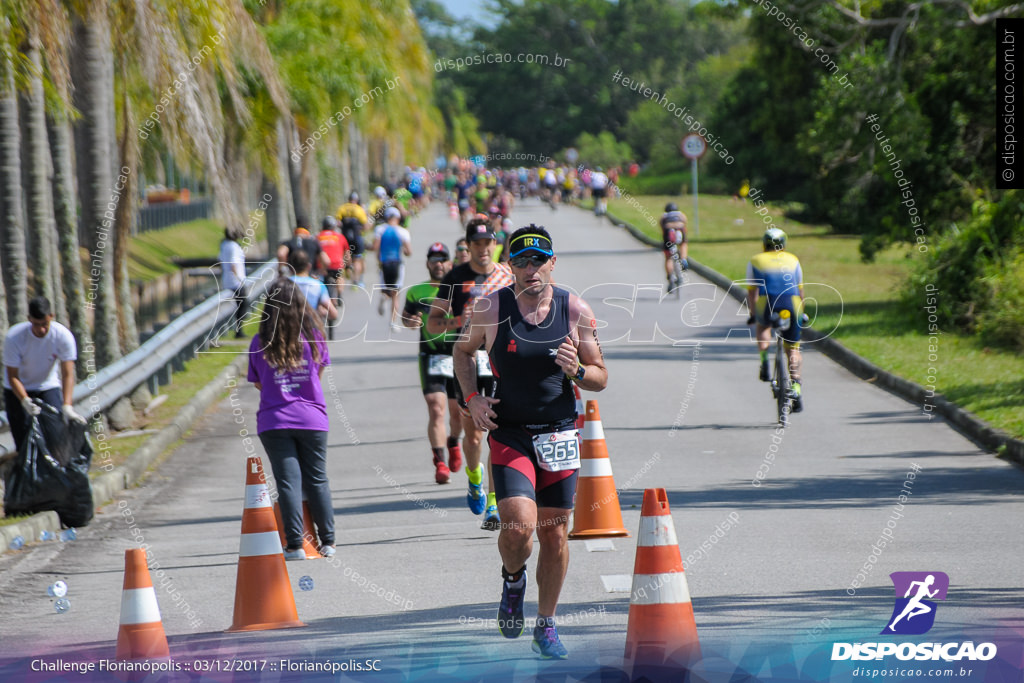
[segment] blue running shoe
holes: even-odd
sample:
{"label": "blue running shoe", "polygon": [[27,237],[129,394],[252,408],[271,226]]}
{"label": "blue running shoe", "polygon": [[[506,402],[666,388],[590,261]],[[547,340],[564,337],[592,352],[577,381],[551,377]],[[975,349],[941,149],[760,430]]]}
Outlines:
{"label": "blue running shoe", "polygon": [[500,518],[497,512],[497,505],[489,505],[486,509],[485,519],[480,528],[484,530],[495,531],[500,530]]}
{"label": "blue running shoe", "polygon": [[544,659],[558,659],[562,660],[567,659],[568,655],[566,648],[561,643],[556,629],[554,625],[550,625],[545,627],[535,626],[533,641],[530,648]]}
{"label": "blue running shoe", "polygon": [[483,493],[481,484],[474,484],[470,481],[469,486],[469,490],[467,494],[467,505],[474,515],[480,515],[484,510],[486,506],[486,495]]}
{"label": "blue running shoe", "polygon": [[497,615],[497,623],[503,636],[510,639],[519,637],[525,628],[524,611],[525,594],[527,585],[527,576],[525,566],[522,572],[522,585],[517,587],[511,587],[508,581],[509,575],[502,566],[502,573],[504,578],[502,596]]}

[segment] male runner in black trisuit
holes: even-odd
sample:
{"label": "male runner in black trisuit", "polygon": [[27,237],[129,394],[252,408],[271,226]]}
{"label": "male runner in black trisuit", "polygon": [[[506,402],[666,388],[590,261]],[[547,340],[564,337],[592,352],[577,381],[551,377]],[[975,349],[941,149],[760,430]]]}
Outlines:
{"label": "male runner in black trisuit", "polygon": [[[497,622],[505,638],[518,638],[524,627],[523,605],[526,587],[526,562],[532,552],[532,539],[535,529],[541,546],[537,568],[539,593],[538,612],[532,648],[543,657],[564,659],[568,654],[558,638],[554,616],[568,564],[568,517],[574,503],[579,457],[579,434],[574,424],[577,416],[572,381],[590,392],[605,389],[608,376],[596,335],[596,319],[584,300],[550,283],[555,260],[550,236],[544,228],[531,225],[515,232],[509,240],[510,264],[516,283],[474,302],[472,320],[464,325],[464,335],[454,348],[455,375],[467,397],[466,404],[476,427],[490,430],[492,476],[502,522],[498,545],[502,559],[503,591]],[[476,392],[477,376],[473,355],[482,343],[487,348],[497,384],[493,398]]]}

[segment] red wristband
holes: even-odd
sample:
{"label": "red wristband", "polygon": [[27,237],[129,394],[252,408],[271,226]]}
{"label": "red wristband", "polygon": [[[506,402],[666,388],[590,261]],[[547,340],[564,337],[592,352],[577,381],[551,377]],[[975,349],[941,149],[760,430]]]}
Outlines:
{"label": "red wristband", "polygon": [[480,392],[474,392],[464,399],[464,403],[468,408],[469,401],[474,397],[478,396]]}

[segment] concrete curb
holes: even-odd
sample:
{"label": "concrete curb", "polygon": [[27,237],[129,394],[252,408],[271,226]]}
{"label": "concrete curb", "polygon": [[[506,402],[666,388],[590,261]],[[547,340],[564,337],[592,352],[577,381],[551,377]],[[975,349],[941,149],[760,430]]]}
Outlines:
{"label": "concrete curb", "polygon": [[[1005,432],[997,429],[941,395],[930,392],[920,385],[898,376],[879,367],[845,347],[839,342],[811,328],[805,330],[805,338],[808,343],[814,343],[826,355],[863,380],[871,382],[910,402],[918,405],[926,414],[939,414],[960,432],[979,446],[996,453],[999,457],[1024,466],[1024,441],[1016,439]],[[723,275],[689,257],[689,268],[724,290],[735,299],[742,302],[746,296],[746,290]],[[644,234],[634,226],[614,216],[609,212],[607,216],[614,225],[624,228],[639,241],[653,247],[661,247],[661,243]],[[934,408],[930,411],[924,411],[925,402]]]}
{"label": "concrete curb", "polygon": [[[147,476],[147,471],[169,446],[186,434],[196,419],[205,412],[225,388],[228,380],[241,375],[247,363],[247,354],[241,353],[184,406],[168,425],[147,440],[121,465],[91,480],[94,504],[97,508],[109,501],[119,492],[133,485]],[[59,518],[54,511],[38,513],[16,523],[0,527],[0,553],[10,552],[9,543],[20,534],[25,540],[26,544],[37,539],[41,530],[60,530]]]}

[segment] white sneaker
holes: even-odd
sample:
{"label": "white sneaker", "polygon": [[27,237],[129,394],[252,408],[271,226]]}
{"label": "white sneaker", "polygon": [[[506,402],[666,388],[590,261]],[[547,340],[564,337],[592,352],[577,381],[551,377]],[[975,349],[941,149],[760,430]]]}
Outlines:
{"label": "white sneaker", "polygon": [[304,548],[298,548],[300,549],[292,550],[284,549],[283,552],[284,558],[289,561],[296,560],[306,560],[306,554]]}

